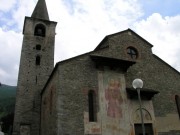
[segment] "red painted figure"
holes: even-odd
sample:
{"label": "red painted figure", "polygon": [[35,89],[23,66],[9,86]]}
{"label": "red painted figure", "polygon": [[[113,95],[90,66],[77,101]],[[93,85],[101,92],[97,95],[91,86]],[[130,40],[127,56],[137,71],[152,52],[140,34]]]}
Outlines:
{"label": "red painted figure", "polygon": [[109,82],[107,89],[105,91],[105,96],[107,103],[107,114],[109,117],[118,118],[122,117],[122,113],[121,106],[120,106],[122,102],[122,98],[120,94],[120,84],[118,80],[111,79]]}

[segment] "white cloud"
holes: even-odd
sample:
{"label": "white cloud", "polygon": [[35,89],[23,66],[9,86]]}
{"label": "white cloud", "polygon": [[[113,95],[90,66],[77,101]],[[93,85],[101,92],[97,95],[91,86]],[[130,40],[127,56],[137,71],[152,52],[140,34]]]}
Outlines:
{"label": "white cloud", "polygon": [[[177,55],[180,49],[178,43],[180,43],[178,38],[180,35],[180,21],[179,16],[169,17],[162,17],[159,13],[154,14],[143,20],[139,20],[144,13],[138,0],[99,0],[95,2],[91,0],[46,0],[47,6],[49,13],[50,20],[58,22],[56,32],[55,58],[55,62],[69,58],[87,52],[92,51],[105,36],[128,28],[129,27],[133,28],[135,31],[154,45],[153,50],[155,54],[156,54],[169,63],[180,69],[180,65],[176,64],[177,62]],[[0,11],[3,10],[0,13],[1,21],[3,18],[5,23],[2,25],[0,21],[0,50],[4,50],[0,55],[0,81],[4,82],[8,84],[15,85],[17,80],[17,73],[22,42],[22,34],[17,32],[21,32],[23,28],[24,19],[25,15],[30,17],[36,4],[37,0],[33,0],[29,1],[25,0],[10,0],[6,1],[2,0],[0,2]],[[4,13],[11,11],[10,18],[6,17]],[[1,8],[4,2],[9,3],[8,6]],[[13,25],[17,27],[13,27],[14,33],[11,29]]]}
{"label": "white cloud", "polygon": [[1,77],[6,78],[8,75],[4,70],[0,68],[0,77],[3,78]]}
{"label": "white cloud", "polygon": [[17,33],[16,33],[13,31],[2,31],[4,30],[0,28],[0,51],[1,49],[0,58],[0,81],[3,83],[14,85],[16,84],[18,71],[17,68],[18,62],[19,64],[20,53],[22,38],[21,34]]}
{"label": "white cloud", "polygon": [[25,16],[31,16],[32,13],[35,6],[35,4],[37,0],[27,0],[29,1],[25,0],[18,0],[18,4],[16,9],[15,7],[12,14],[12,18],[16,25],[17,25],[17,29],[20,30],[22,30]]}
{"label": "white cloud", "polygon": [[[99,0],[95,2],[91,0],[78,0],[74,1],[74,5],[70,5],[73,3],[66,3],[69,1],[63,1],[55,0],[56,5],[54,7],[51,1],[47,0],[47,4],[49,8],[50,19],[58,22],[57,30],[56,43],[55,60],[56,62],[60,60],[64,59],[80,54],[93,50],[98,44],[106,35],[120,31],[125,29],[136,20],[143,14],[138,4],[135,0],[134,1],[116,0],[109,1]],[[66,51],[66,54],[62,53]]]}
{"label": "white cloud", "polygon": [[173,65],[176,69],[180,70],[180,65],[178,61],[180,54],[179,56],[180,50],[180,17],[179,15],[171,17],[163,17],[159,14],[158,13],[154,13],[145,20],[141,20],[140,22],[136,22],[134,25],[134,27],[138,34],[139,34],[144,38],[154,45],[153,50],[154,53],[156,54],[171,65]]}
{"label": "white cloud", "polygon": [[18,1],[14,0],[0,0],[0,11],[6,12],[12,9],[12,8],[16,3]]}

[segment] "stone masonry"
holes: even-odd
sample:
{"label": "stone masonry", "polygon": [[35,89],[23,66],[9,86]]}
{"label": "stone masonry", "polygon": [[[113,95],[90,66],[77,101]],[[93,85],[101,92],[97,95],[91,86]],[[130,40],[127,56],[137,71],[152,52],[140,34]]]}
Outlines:
{"label": "stone masonry", "polygon": [[[40,115],[40,104],[41,99],[40,95],[41,91],[50,75],[53,69],[54,65],[54,50],[55,36],[55,32],[56,22],[29,17],[25,18],[23,33],[24,34],[22,47],[20,64],[18,82],[16,99],[15,114],[13,132],[15,134],[20,135],[24,134],[29,133],[28,135],[39,135]],[[45,36],[37,35],[35,35],[35,29],[37,25],[39,25],[40,23],[45,29]]]}
{"label": "stone masonry", "polygon": [[[175,102],[174,96],[180,94],[178,89],[180,86],[179,82],[180,78],[179,72],[174,69],[155,55],[153,54],[151,48],[154,47],[131,30],[129,29],[122,32],[108,36],[99,44],[102,46],[91,52],[57,63],[42,93],[42,104],[47,103],[48,99],[52,99],[50,95],[54,97],[52,101],[53,102],[52,107],[42,106],[41,111],[43,117],[48,117],[48,119],[42,119],[41,127],[42,135],[66,134],[71,135],[98,134],[105,135],[109,132],[108,128],[115,134],[120,133],[126,135],[131,135],[135,134],[135,128],[136,120],[133,120],[132,114],[138,107],[138,101],[129,99],[125,88],[132,88],[132,81],[136,78],[141,78],[144,82],[144,88],[151,89],[159,91],[159,94],[155,95],[152,100],[143,100],[143,106],[147,111],[149,119],[145,120],[147,123],[151,123],[152,125],[154,135],[158,134],[164,135],[172,133],[172,129],[176,134],[180,134],[180,123]],[[104,124],[105,120],[111,123],[112,119],[106,118],[104,110],[102,107],[104,100],[101,93],[103,83],[101,78],[109,74],[113,74],[110,76],[118,76],[121,80],[122,95],[124,93],[123,105],[124,105],[123,115],[126,117],[122,119],[121,126],[125,121],[124,128],[120,129],[115,125]],[[91,58],[92,55],[102,56],[111,58],[137,62],[131,66],[125,73],[120,67],[113,67],[103,66],[97,67],[97,65]],[[85,119],[88,117],[88,101],[87,96],[88,90],[95,90],[97,95],[97,122],[89,122]],[[136,60],[132,60],[127,53],[127,49],[130,45],[138,50],[138,57]],[[169,119],[174,119],[174,121],[169,121]],[[52,93],[54,94],[47,94]]]}
{"label": "stone masonry", "polygon": [[22,47],[20,64],[16,99],[15,114],[13,130],[13,135],[120,135],[137,135],[142,134],[141,127],[141,121],[139,111],[139,103],[137,97],[137,93],[132,87],[132,81],[137,78],[141,78],[145,84],[141,90],[143,116],[147,134],[152,135],[180,135],[180,126],[179,113],[177,108],[180,103],[180,99],[178,105],[174,98],[180,96],[180,73],[158,57],[152,53],[152,45],[147,41],[130,29],[106,36],[93,51],[59,62],[54,66],[54,50],[56,22],[50,21],[46,5],[45,0],[39,0],[35,8],[31,17],[25,17],[23,32],[24,35]]}

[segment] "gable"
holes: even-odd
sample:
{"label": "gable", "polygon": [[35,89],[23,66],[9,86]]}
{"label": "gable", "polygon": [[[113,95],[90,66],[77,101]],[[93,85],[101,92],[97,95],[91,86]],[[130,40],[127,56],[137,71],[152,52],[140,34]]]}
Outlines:
{"label": "gable", "polygon": [[153,53],[152,54],[152,49],[153,45],[152,45],[147,41],[130,29],[126,29],[128,30],[123,31],[113,34],[106,36],[95,49],[93,52],[95,53],[93,54],[100,55],[110,57],[117,59],[119,59],[131,61],[139,61],[148,59]]}
{"label": "gable", "polygon": [[96,51],[109,47],[110,43],[109,45],[109,40],[113,38],[122,36],[123,34],[134,35],[135,36],[140,40],[146,43],[148,43],[146,44],[150,47],[153,47],[153,45],[151,44],[146,40],[130,29],[129,29],[116,33],[109,35],[106,36],[99,44],[94,50],[95,51]]}

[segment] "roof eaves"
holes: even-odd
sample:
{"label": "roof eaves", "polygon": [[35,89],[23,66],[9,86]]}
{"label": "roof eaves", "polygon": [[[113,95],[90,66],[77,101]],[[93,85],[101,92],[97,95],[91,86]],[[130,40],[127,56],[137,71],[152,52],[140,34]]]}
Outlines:
{"label": "roof eaves", "polygon": [[159,60],[165,64],[173,70],[180,75],[180,72],[167,63],[161,59],[161,58],[154,54],[153,55],[154,57]]}
{"label": "roof eaves", "polygon": [[101,45],[111,37],[115,36],[116,35],[121,34],[125,32],[130,31],[131,32],[144,41],[151,47],[153,47],[153,45],[139,35],[135,32],[129,28],[127,29],[116,33],[110,34],[106,36],[105,37],[94,50],[94,51],[99,50]]}
{"label": "roof eaves", "polygon": [[[97,45],[97,47],[93,50],[96,51],[101,49],[101,47],[100,49],[101,45],[107,41],[108,41],[108,36],[103,37],[105,38]],[[105,48],[102,48],[102,50],[103,49]]]}
{"label": "roof eaves", "polygon": [[42,95],[47,86],[54,74],[58,68],[59,64],[57,62],[52,72],[51,73],[51,74],[44,86],[41,92],[41,96]]}
{"label": "roof eaves", "polygon": [[153,45],[142,37],[135,32],[129,28],[128,27],[127,31],[131,31],[133,33],[138,37],[144,41],[151,47],[153,47]]}

